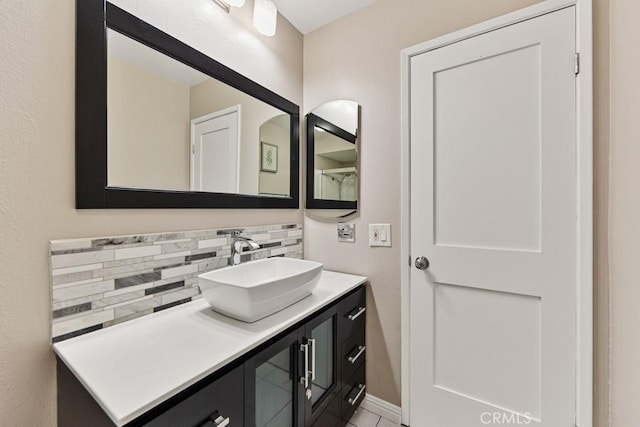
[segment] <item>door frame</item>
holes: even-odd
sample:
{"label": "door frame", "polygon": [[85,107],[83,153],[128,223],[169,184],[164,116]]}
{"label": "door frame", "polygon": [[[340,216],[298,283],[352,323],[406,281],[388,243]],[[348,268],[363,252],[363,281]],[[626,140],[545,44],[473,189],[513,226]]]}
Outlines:
{"label": "door frame", "polygon": [[190,136],[189,140],[190,164],[189,174],[190,178],[190,191],[201,191],[194,189],[195,181],[194,171],[195,165],[195,127],[199,124],[214,119],[236,113],[237,115],[237,138],[235,150],[236,150],[236,192],[239,192],[240,182],[241,146],[241,105],[239,104],[217,111],[192,119],[190,123]]}
{"label": "door frame", "polygon": [[593,79],[592,0],[547,0],[534,5],[434,39],[402,50],[401,55],[401,117],[401,150],[402,154],[401,175],[401,308],[401,416],[403,424],[409,425],[410,379],[410,325],[411,321],[410,304],[411,237],[410,220],[410,127],[410,62],[412,57],[476,36],[572,6],[576,6],[576,49],[580,56],[580,71],[576,79],[577,190],[577,273],[576,294],[577,298],[576,387],[576,425],[582,427],[592,427],[593,423],[593,128]]}

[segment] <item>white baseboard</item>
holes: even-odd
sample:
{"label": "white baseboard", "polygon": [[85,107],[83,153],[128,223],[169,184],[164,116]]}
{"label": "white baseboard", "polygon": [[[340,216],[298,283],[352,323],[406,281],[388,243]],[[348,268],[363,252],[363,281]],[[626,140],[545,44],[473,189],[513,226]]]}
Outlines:
{"label": "white baseboard", "polygon": [[391,421],[400,424],[401,420],[401,409],[400,407],[367,393],[360,406],[360,407],[365,409]]}

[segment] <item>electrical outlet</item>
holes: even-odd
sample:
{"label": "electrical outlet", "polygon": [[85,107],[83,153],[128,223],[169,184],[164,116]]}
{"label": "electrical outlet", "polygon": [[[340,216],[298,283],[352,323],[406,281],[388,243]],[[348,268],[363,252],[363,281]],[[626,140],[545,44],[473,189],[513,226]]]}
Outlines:
{"label": "electrical outlet", "polygon": [[341,242],[351,242],[351,243],[355,242],[355,223],[338,223],[337,228],[338,241]]}
{"label": "electrical outlet", "polygon": [[373,247],[374,246],[391,247],[391,228],[390,224],[369,224],[369,245]]}

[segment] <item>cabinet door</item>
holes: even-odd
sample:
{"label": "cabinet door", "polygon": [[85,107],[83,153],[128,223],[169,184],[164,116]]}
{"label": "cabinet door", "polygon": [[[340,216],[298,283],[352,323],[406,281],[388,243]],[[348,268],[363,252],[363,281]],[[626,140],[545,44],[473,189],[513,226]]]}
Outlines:
{"label": "cabinet door", "polygon": [[252,358],[245,362],[245,427],[293,427],[302,425],[302,413],[299,408],[304,389],[297,386],[301,375],[300,331],[295,331],[282,338]]}
{"label": "cabinet door", "polygon": [[318,316],[305,325],[303,341],[309,346],[309,383],[305,393],[304,403],[305,411],[305,425],[310,426],[321,416],[338,392],[337,339],[337,311],[335,305]]}

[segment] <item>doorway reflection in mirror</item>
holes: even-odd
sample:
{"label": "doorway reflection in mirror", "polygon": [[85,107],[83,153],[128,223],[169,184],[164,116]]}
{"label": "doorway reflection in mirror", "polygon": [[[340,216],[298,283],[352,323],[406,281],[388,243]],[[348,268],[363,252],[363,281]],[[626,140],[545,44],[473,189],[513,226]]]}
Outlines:
{"label": "doorway reflection in mirror", "polygon": [[[115,187],[281,196],[290,196],[289,170],[290,134],[290,116],[276,108],[109,28],[107,72],[108,79],[107,124],[108,186]],[[277,145],[280,157],[277,173],[266,175],[260,171],[260,141]]]}

